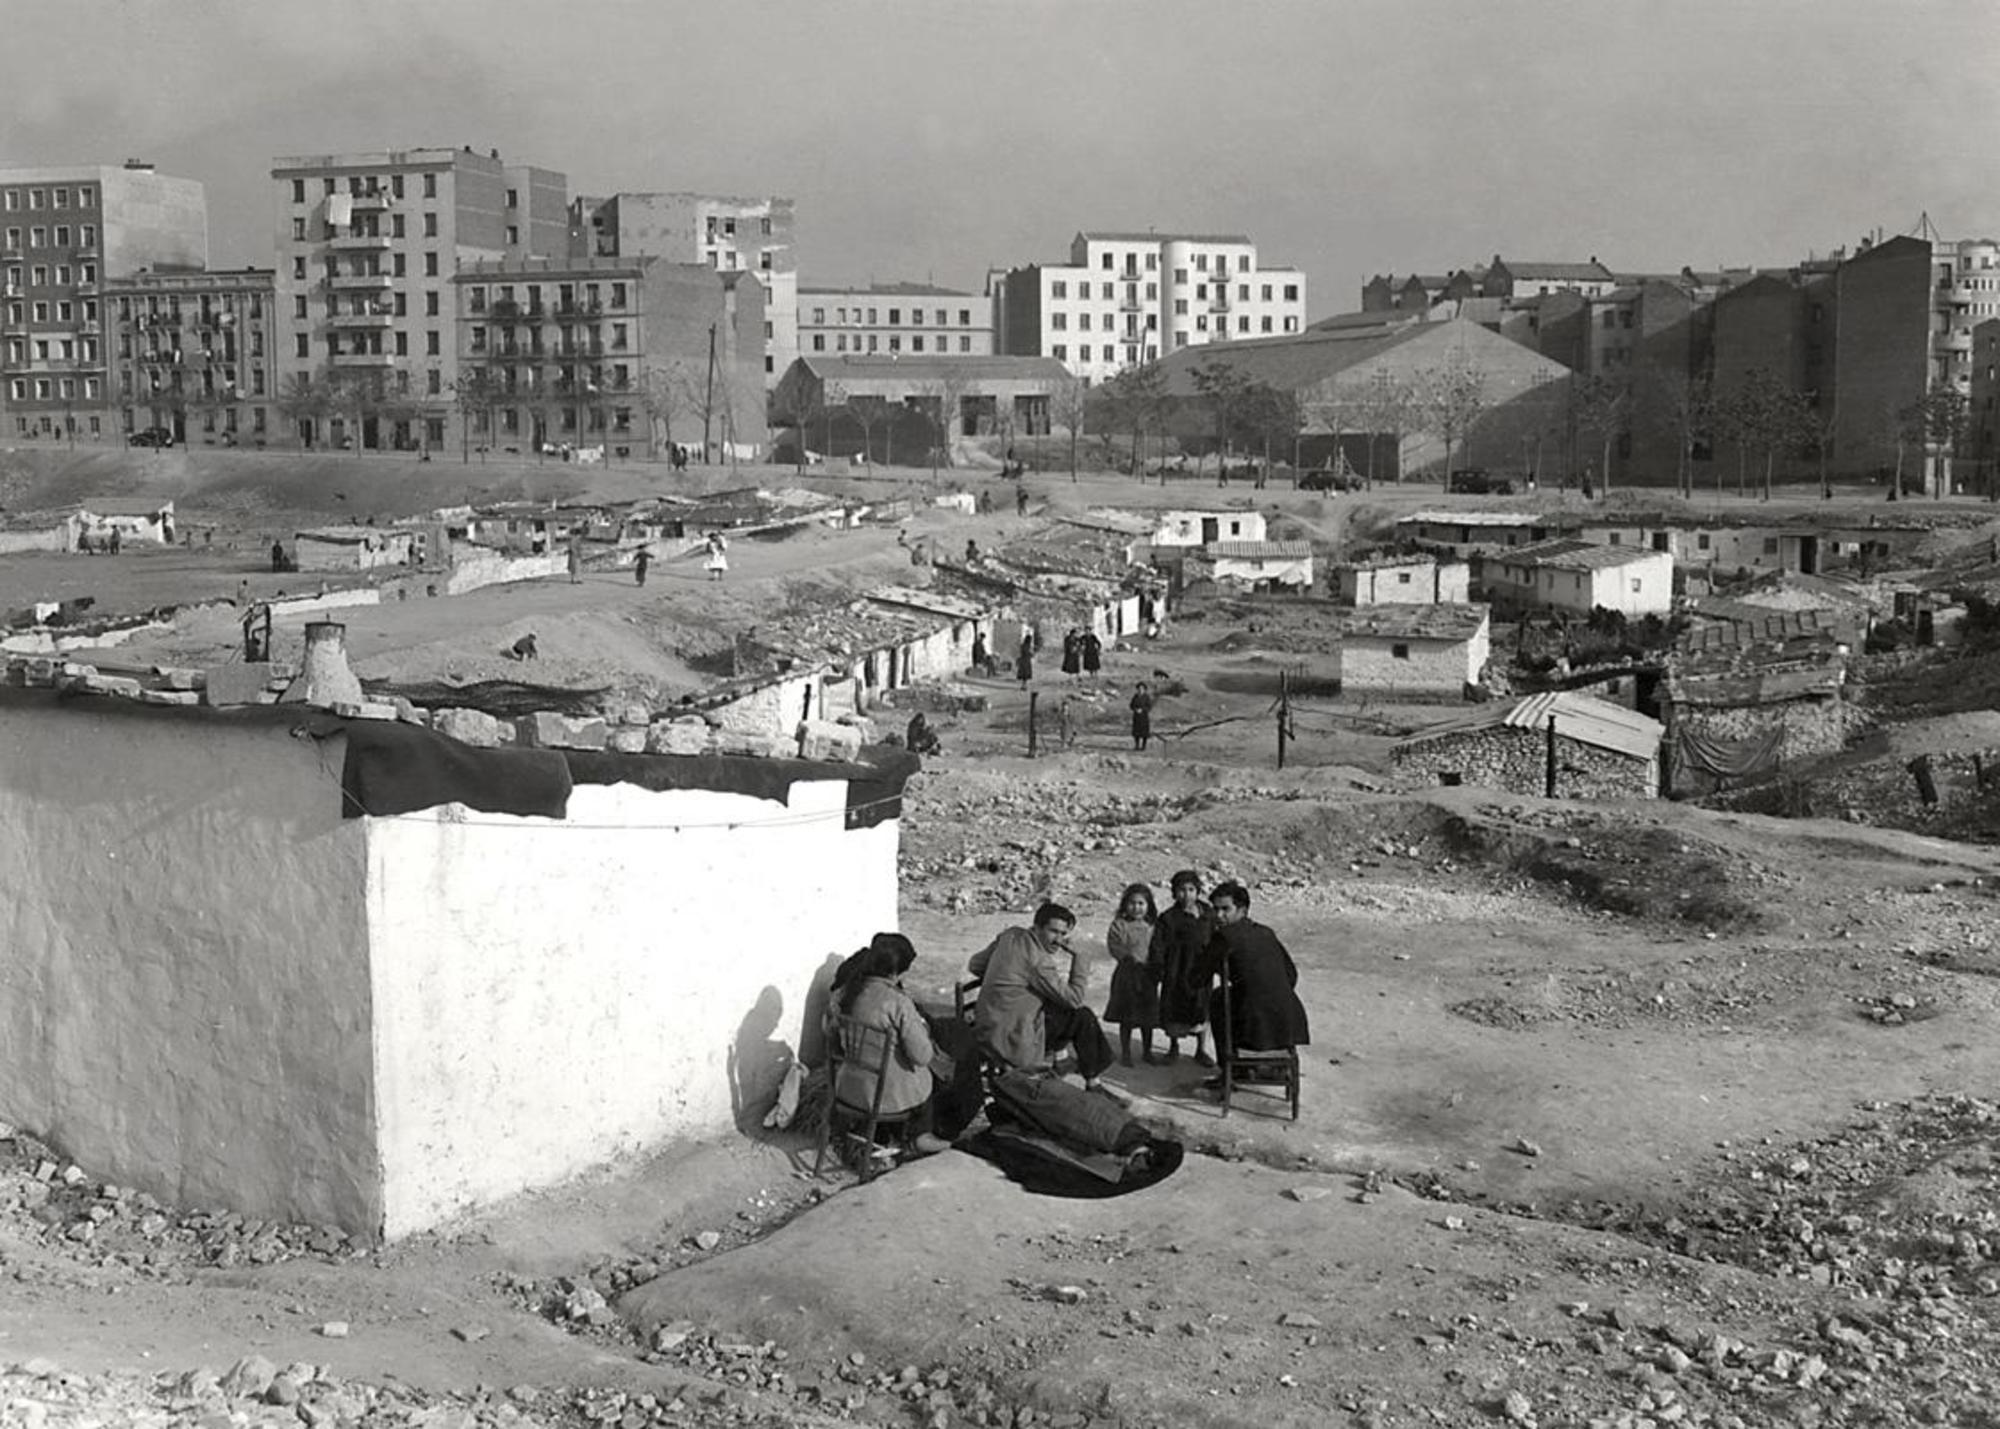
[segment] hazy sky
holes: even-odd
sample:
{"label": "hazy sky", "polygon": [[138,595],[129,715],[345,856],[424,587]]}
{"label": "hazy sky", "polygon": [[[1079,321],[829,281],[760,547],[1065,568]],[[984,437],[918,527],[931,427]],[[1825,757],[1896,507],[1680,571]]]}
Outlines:
{"label": "hazy sky", "polygon": [[1982,0],[1279,0],[643,0],[0,0],[0,32],[16,63],[0,99],[0,166],[148,160],[207,185],[214,265],[269,264],[274,155],[466,144],[567,173],[571,192],[689,189],[796,197],[801,271],[808,282],[918,279],[977,289],[989,266],[1062,260],[1078,228],[1242,231],[1266,259],[1306,270],[1313,317],[1351,309],[1372,272],[1441,271],[1490,259],[1601,259],[1618,270],[1787,263],[1880,229],[1908,231],[1924,210],[1949,238],[2000,232],[2000,9]]}

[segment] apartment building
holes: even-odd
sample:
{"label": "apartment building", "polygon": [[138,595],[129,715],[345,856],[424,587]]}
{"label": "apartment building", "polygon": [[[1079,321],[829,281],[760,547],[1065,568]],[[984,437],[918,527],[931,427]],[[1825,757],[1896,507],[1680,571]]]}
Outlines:
{"label": "apartment building", "polygon": [[131,160],[123,165],[0,169],[0,429],[10,438],[124,439],[114,420],[106,341],[103,285],[107,278],[153,267],[205,268],[208,250],[205,193],[200,182],[158,174],[150,164]]}
{"label": "apartment building", "polygon": [[278,158],[274,160],[278,400],[292,438],[309,445],[409,450],[447,443],[455,411],[452,399],[459,378],[450,283],[461,264],[566,250],[568,238],[565,179],[553,171],[506,165],[495,150],[484,155],[464,149],[412,149]]}
{"label": "apartment building", "polygon": [[806,355],[846,354],[993,356],[992,297],[921,283],[899,282],[855,287],[801,287],[798,292],[800,349]]}
{"label": "apartment building", "polygon": [[541,446],[604,447],[613,458],[656,454],[666,442],[698,447],[705,435],[714,445],[761,446],[767,438],[763,376],[765,292],[750,273],[648,258],[559,257],[471,261],[453,278],[461,444],[532,452]]}
{"label": "apartment building", "polygon": [[1299,333],[1305,325],[1305,279],[1298,269],[1260,265],[1256,244],[1243,235],[1169,235],[1154,233],[1081,232],[1073,239],[1069,264],[1014,268],[993,282],[997,349],[1005,354],[1052,356],[1088,384],[1185,348],[1219,342]]}
{"label": "apartment building", "polygon": [[768,390],[799,354],[799,303],[795,237],[795,202],[787,197],[744,197],[686,192],[621,192],[604,198],[580,197],[570,205],[570,253],[572,257],[617,258],[658,257],[672,264],[699,264],[721,272],[748,272],[766,289],[763,369]]}
{"label": "apartment building", "polygon": [[255,268],[209,272],[145,271],[105,283],[104,302],[110,316],[112,352],[111,386],[120,432],[169,431],[181,445],[259,445],[284,439],[273,405],[277,393],[273,270]]}

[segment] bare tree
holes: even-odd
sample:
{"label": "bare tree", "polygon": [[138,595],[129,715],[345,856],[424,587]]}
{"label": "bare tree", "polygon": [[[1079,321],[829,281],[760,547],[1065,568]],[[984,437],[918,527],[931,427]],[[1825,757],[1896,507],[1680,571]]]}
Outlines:
{"label": "bare tree", "polygon": [[1599,375],[1578,378],[1571,387],[1571,414],[1578,430],[1594,434],[1598,439],[1600,454],[1595,492],[1601,496],[1609,492],[1611,484],[1611,466],[1615,444],[1627,425],[1631,403],[1630,384],[1614,378]]}
{"label": "bare tree", "polygon": [[1078,480],[1079,448],[1085,424],[1089,390],[1078,377],[1071,375],[1065,377],[1050,394],[1051,415],[1055,423],[1065,428],[1069,434],[1070,469],[1073,483]]}
{"label": "bare tree", "polygon": [[1762,500],[1771,500],[1776,459],[1779,451],[1809,440],[1805,418],[1807,408],[1804,399],[1772,371],[1753,367],[1722,399],[1718,411],[1719,426],[1730,436],[1738,450],[1739,496],[1744,494],[1744,469],[1749,454],[1762,453]]}
{"label": "bare tree", "polygon": [[636,388],[637,403],[647,418],[649,446],[656,455],[662,445],[671,448],[674,444],[674,423],[676,417],[687,411],[684,365],[679,359],[672,359],[663,365],[643,364],[639,370]]}
{"label": "bare tree", "polygon": [[931,463],[933,480],[938,476],[941,458],[948,466],[951,438],[962,422],[962,411],[965,398],[973,393],[976,383],[962,371],[945,366],[934,376],[913,385],[913,391],[920,400],[921,408],[932,430]]}
{"label": "bare tree", "polygon": [[795,368],[793,384],[784,389],[782,408],[779,415],[794,428],[797,447],[796,456],[796,471],[803,477],[807,467],[807,432],[810,425],[824,417],[826,409],[822,387],[807,375],[804,368]]}
{"label": "bare tree", "polygon": [[[1966,396],[1948,383],[1939,383],[1932,386],[1923,397],[1901,409],[1898,414],[1910,442],[1921,446],[1925,461],[1924,483],[1927,494],[1948,495],[1951,459],[1958,453],[1968,423],[1969,403]],[[1899,448],[1899,487],[1901,461]]]}
{"label": "bare tree", "polygon": [[845,409],[862,431],[864,463],[873,464],[872,433],[876,428],[893,419],[888,400],[879,394],[852,395],[846,399]]}
{"label": "bare tree", "polygon": [[1651,427],[1674,439],[1676,446],[1676,492],[1691,499],[1693,493],[1693,462],[1696,452],[1710,443],[1715,431],[1715,400],[1711,382],[1706,375],[1691,375],[1655,367],[1648,369],[1635,397]]}
{"label": "bare tree", "polygon": [[1445,469],[1447,486],[1453,468],[1453,451],[1467,443],[1486,406],[1486,373],[1462,348],[1448,352],[1443,363],[1419,373],[1416,392],[1422,420],[1443,440],[1445,447]]}
{"label": "bare tree", "polygon": [[1197,364],[1189,374],[1196,389],[1208,403],[1216,437],[1219,468],[1226,481],[1227,459],[1233,437],[1242,423],[1252,383],[1246,374],[1225,358],[1212,356]]}
{"label": "bare tree", "polygon": [[1376,449],[1378,436],[1388,434],[1394,439],[1397,462],[1397,482],[1402,480],[1402,444],[1415,419],[1418,408],[1418,394],[1411,380],[1386,370],[1379,369],[1355,391],[1353,412],[1356,422],[1368,435],[1368,455],[1365,485],[1371,489],[1376,482]]}
{"label": "bare tree", "polygon": [[[317,425],[328,415],[329,407],[326,391],[315,382],[310,374],[294,373],[281,384],[274,398],[274,404],[279,413],[298,430],[307,422],[314,423],[315,440],[321,435]],[[308,442],[309,447],[316,443]]]}

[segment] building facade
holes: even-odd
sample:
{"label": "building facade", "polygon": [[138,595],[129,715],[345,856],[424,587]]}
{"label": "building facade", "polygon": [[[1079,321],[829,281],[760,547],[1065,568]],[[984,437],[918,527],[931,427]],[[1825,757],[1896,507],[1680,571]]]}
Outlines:
{"label": "building facade", "polygon": [[274,278],[269,268],[207,272],[144,272],[106,282],[104,296],[112,327],[112,389],[120,433],[167,431],[179,444],[258,445],[286,438],[276,417]]}
{"label": "building facade", "polygon": [[460,269],[452,284],[459,378],[455,405],[460,445],[534,451],[545,445],[607,449],[614,456],[655,455],[666,445],[761,447],[767,435],[762,374],[764,289],[746,274],[653,258],[533,258],[470,261]]}
{"label": "building facade", "polygon": [[570,252],[573,257],[615,258],[658,257],[671,263],[703,265],[719,272],[748,272],[766,289],[762,365],[766,387],[771,388],[799,354],[799,306],[794,201],[786,197],[745,197],[685,192],[620,192],[605,198],[579,197],[570,206],[569,230]]}
{"label": "building facade", "polygon": [[1378,690],[1460,697],[1480,681],[1491,655],[1490,612],[1481,604],[1422,605],[1385,605],[1356,610],[1343,618],[1340,651],[1340,678],[1343,690]]}
{"label": "building facade", "polygon": [[561,175],[504,164],[496,151],[481,156],[468,146],[279,158],[274,164],[278,401],[289,437],[303,444],[397,450],[436,447],[447,442],[459,376],[452,326],[451,279],[462,263],[495,259],[567,237],[549,215]]}
{"label": "building facade", "polygon": [[123,439],[115,423],[103,283],[149,267],[203,269],[208,255],[205,192],[199,181],[158,174],[151,165],[132,160],[123,166],[0,169],[0,431],[10,438]]}
{"label": "building facade", "polygon": [[992,297],[919,283],[888,283],[859,288],[809,287],[798,290],[799,351],[807,355],[846,354],[989,356],[993,354]]}
{"label": "building facade", "polygon": [[997,350],[1010,354],[1054,357],[1089,384],[1184,348],[1231,340],[1296,334],[1305,328],[1306,282],[1299,269],[1260,265],[1256,244],[1244,235],[1173,235],[1153,233],[1083,232],[1073,238],[1069,264],[1017,267],[996,280],[994,303]]}

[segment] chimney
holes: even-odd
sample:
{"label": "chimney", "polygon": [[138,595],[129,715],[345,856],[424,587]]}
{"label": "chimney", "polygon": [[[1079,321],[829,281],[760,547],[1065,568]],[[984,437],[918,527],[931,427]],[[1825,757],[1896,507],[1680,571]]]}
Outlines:
{"label": "chimney", "polygon": [[360,704],[365,698],[359,681],[349,666],[345,652],[345,625],[334,621],[312,621],[305,625],[305,647],[301,672],[281,698],[282,703],[303,703],[322,708],[330,708],[337,703]]}

